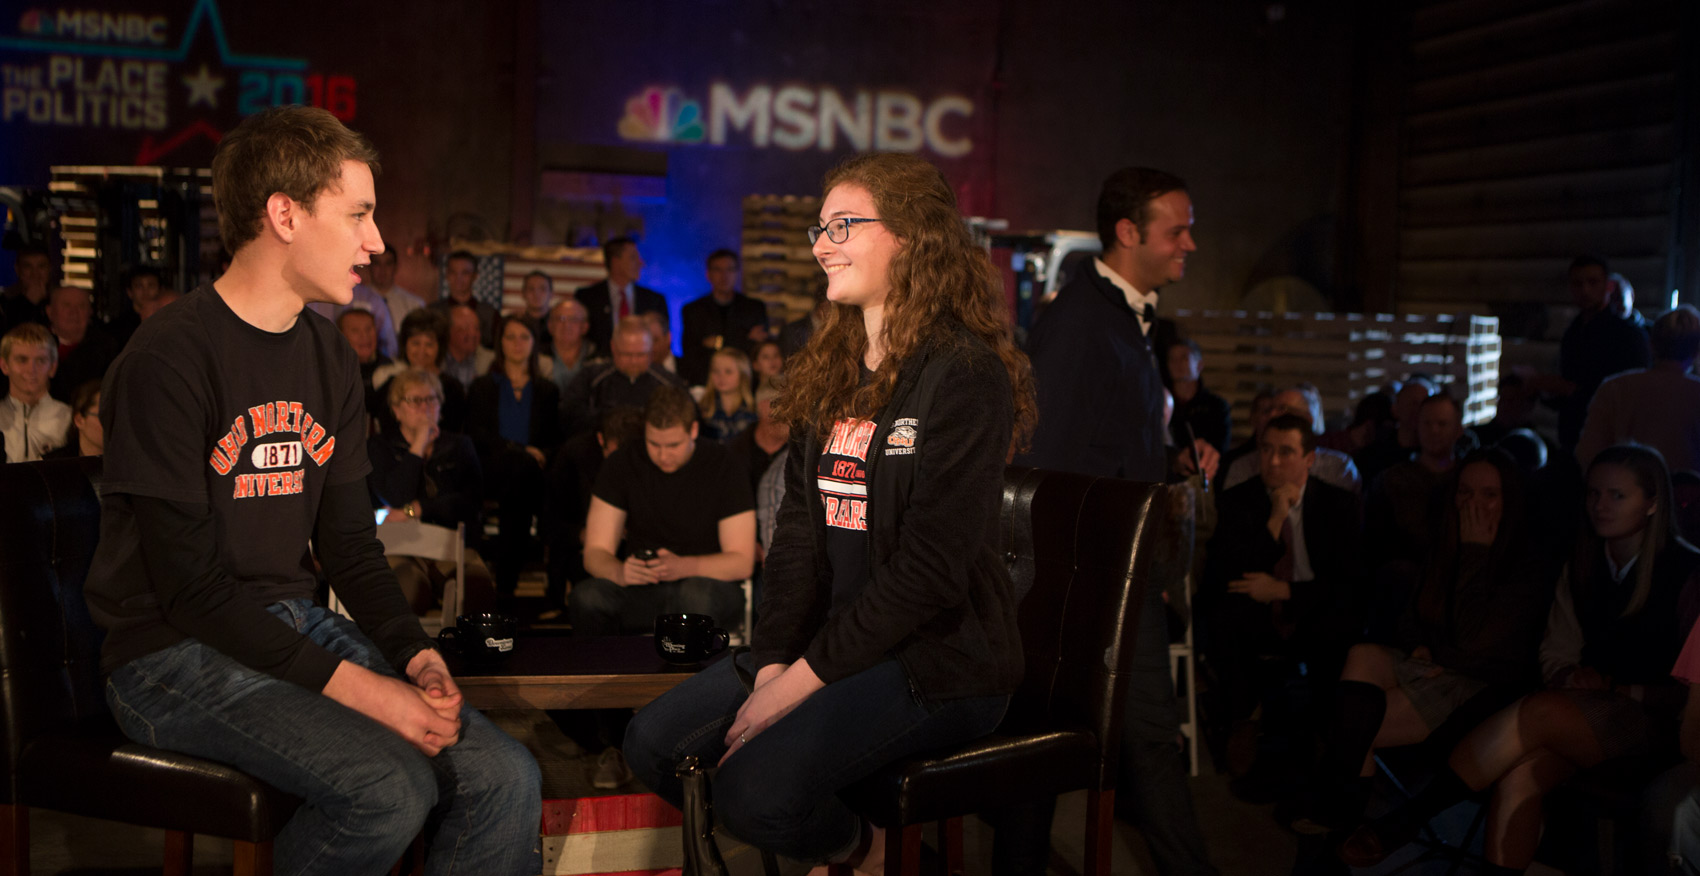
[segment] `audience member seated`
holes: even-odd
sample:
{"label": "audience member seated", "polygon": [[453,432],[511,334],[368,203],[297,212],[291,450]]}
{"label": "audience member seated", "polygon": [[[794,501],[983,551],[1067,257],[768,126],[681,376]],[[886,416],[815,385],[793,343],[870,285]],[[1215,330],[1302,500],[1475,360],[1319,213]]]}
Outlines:
{"label": "audience member seated", "polygon": [[1468,456],[1448,479],[1449,497],[1434,546],[1412,598],[1405,605],[1390,644],[1363,643],[1352,646],[1334,700],[1326,747],[1317,770],[1312,805],[1292,826],[1303,834],[1353,827],[1361,819],[1374,773],[1374,750],[1416,744],[1430,737],[1461,705],[1485,692],[1498,709],[1537,680],[1536,654],[1556,570],[1531,548],[1520,472],[1508,454],[1490,449]]}
{"label": "audience member seated", "polygon": [[475,297],[474,288],[478,270],[477,258],[470,251],[458,250],[449,254],[445,260],[444,275],[446,287],[445,295],[428,306],[447,312],[458,306],[464,306],[472,309],[478,323],[476,343],[488,348],[495,348],[497,341],[495,324],[499,315],[495,307]]}
{"label": "audience member seated", "polygon": [[1167,352],[1168,388],[1173,396],[1175,408],[1169,427],[1173,446],[1190,447],[1194,438],[1203,440],[1223,454],[1227,451],[1231,428],[1231,407],[1225,399],[1205,388],[1202,382],[1202,350],[1194,340],[1182,338],[1170,345]]}
{"label": "audience member seated", "polygon": [[[447,353],[449,332],[448,321],[439,310],[418,307],[402,320],[399,337],[401,361],[380,367],[373,372],[372,379],[378,397],[387,399],[386,383],[403,370],[421,370],[438,379],[442,398],[439,424],[445,432],[460,432],[464,427],[466,412],[466,393],[459,381],[445,378],[441,368]],[[373,415],[382,428],[390,426],[395,422],[386,402],[374,410]]]}
{"label": "audience member seated", "polygon": [[606,241],[602,248],[608,277],[604,280],[575,290],[574,297],[585,307],[590,320],[589,337],[598,349],[610,349],[615,326],[629,317],[648,312],[666,312],[667,301],[659,292],[637,285],[644,263],[635,241],[628,237],[616,237]]}
{"label": "audience member seated", "polygon": [[599,419],[602,412],[619,407],[644,410],[652,393],[662,386],[684,388],[676,376],[653,364],[651,354],[653,338],[641,320],[633,319],[620,324],[612,341],[612,361],[595,363],[581,370],[562,401],[562,416],[566,434],[575,435],[590,430]]}
{"label": "audience member seated", "polygon": [[[494,610],[495,581],[476,549],[481,536],[482,471],[475,448],[468,437],[442,428],[437,419],[443,400],[441,379],[425,370],[409,369],[397,373],[388,383],[384,401],[391,414],[388,425],[367,443],[372,470],[368,480],[377,506],[397,515],[452,529],[465,524],[465,587],[462,611],[472,613]],[[403,593],[416,614],[424,614],[441,600],[446,584],[455,574],[454,562],[393,555],[387,559],[395,571]]]}
{"label": "audience member seated", "polygon": [[1459,439],[1464,435],[1461,406],[1449,393],[1441,392],[1423,399],[1416,415],[1418,430],[1418,455],[1387,469],[1372,486],[1365,505],[1365,532],[1371,562],[1382,568],[1394,563],[1422,564],[1433,544],[1431,528],[1439,519],[1449,477],[1456,461]]}
{"label": "audience member seated", "polygon": [[550,376],[564,399],[572,382],[588,362],[597,357],[598,351],[593,343],[587,338],[588,318],[582,304],[570,297],[557,302],[551,309],[547,321],[550,344],[544,349],[550,360]]}
{"label": "audience member seated", "polygon": [[0,332],[6,332],[26,322],[46,324],[45,309],[55,272],[52,257],[46,249],[35,246],[27,246],[17,250],[14,265],[17,281],[0,292]]}
{"label": "audience member seated", "polygon": [[1691,372],[1700,349],[1700,311],[1685,303],[1660,317],[1651,328],[1651,344],[1654,361],[1649,369],[1622,373],[1604,380],[1590,404],[1576,452],[1578,463],[1585,467],[1599,451],[1610,445],[1633,441],[1654,447],[1663,454],[1672,472],[1700,469],[1700,379]]}
{"label": "audience member seated", "polygon": [[[1223,491],[1217,502],[1217,526],[1207,548],[1204,580],[1198,598],[1199,635],[1217,682],[1210,718],[1224,727],[1247,721],[1261,704],[1264,753],[1280,752],[1285,745],[1295,754],[1305,750],[1312,717],[1284,693],[1304,663],[1310,684],[1338,678],[1345,650],[1359,631],[1358,501],[1350,492],[1315,477],[1315,434],[1308,416],[1283,413],[1269,420],[1259,439],[1259,477]],[[1292,765],[1262,758],[1257,775],[1235,789],[1245,797],[1266,799]]]}
{"label": "audience member seated", "polygon": [[165,307],[177,301],[181,296],[180,291],[167,286],[159,289],[152,299],[137,305],[139,318],[144,322]]}
{"label": "audience member seated", "polygon": [[[754,396],[755,402],[756,422],[733,439],[728,446],[734,461],[742,467],[749,478],[752,495],[759,496],[759,485],[762,478],[786,446],[790,431],[789,423],[773,418],[771,411],[773,401],[777,398],[783,386],[783,380],[765,384],[756,390]],[[758,522],[760,517],[758,506]]]}
{"label": "audience member seated", "polygon": [[539,349],[546,356],[553,342],[546,319],[554,301],[552,278],[540,270],[534,270],[526,275],[522,282],[521,295],[523,305],[517,314],[525,320],[537,339]]}
{"label": "audience member seated", "polygon": [[533,333],[520,316],[509,315],[498,319],[501,355],[485,376],[476,379],[468,393],[468,431],[480,455],[486,478],[485,497],[495,499],[499,506],[495,569],[499,594],[513,597],[521,568],[537,553],[531,534],[534,517],[542,510],[548,458],[560,443],[558,390],[541,372]]}
{"label": "audience member seated", "polygon": [[783,374],[785,362],[782,346],[779,341],[770,339],[755,345],[751,360],[755,386],[758,390],[763,385],[778,378]]}
{"label": "audience member seated", "polygon": [[1568,454],[1576,448],[1593,395],[1606,378],[1624,371],[1647,368],[1652,359],[1647,330],[1615,315],[1610,300],[1613,296],[1609,268],[1603,259],[1585,255],[1573,260],[1569,270],[1569,284],[1578,312],[1560,340],[1560,380],[1550,384],[1552,398],[1550,402],[1559,412],[1559,444]]}
{"label": "audience member seated", "polygon": [[1612,314],[1646,332],[1649,327],[1644,317],[1635,307],[1635,295],[1632,285],[1621,273],[1613,272],[1608,275],[1609,287],[1607,301],[1607,305]]}
{"label": "audience member seated", "polygon": [[747,480],[722,446],[700,440],[695,405],[685,391],[670,387],[656,390],[644,412],[644,446],[623,448],[606,460],[597,479],[587,517],[584,565],[593,578],[575,587],[568,607],[576,634],[591,636],[651,632],[657,613],[700,612],[727,624],[742,618],[743,597],[739,582],[750,576],[755,552],[755,515]]}
{"label": "audience member seated", "polygon": [[672,351],[672,336],[669,317],[663,310],[641,313],[639,317],[650,333],[652,338],[651,357],[653,364],[676,377],[678,372],[678,362]]}
{"label": "audience member seated", "polygon": [[425,301],[396,282],[400,256],[394,247],[387,247],[382,252],[372,255],[370,263],[359,270],[365,281],[355,289],[356,300],[371,300],[362,294],[362,288],[368,290],[383,302],[390,317],[390,324],[397,328],[395,352],[387,355],[400,356],[399,325],[413,312],[426,306]]}
{"label": "audience member seated", "polygon": [[[1274,404],[1275,388],[1263,385],[1253,397],[1250,409],[1249,422],[1253,433],[1241,443],[1232,447],[1222,454],[1219,463],[1220,471],[1226,474],[1241,459],[1249,456],[1255,459],[1257,452],[1257,439],[1268,420],[1275,415]],[[1215,482],[1216,489],[1221,491],[1224,478],[1218,478]]]}
{"label": "audience member seated", "polygon": [[84,456],[101,456],[104,451],[104,435],[99,418],[100,381],[95,380],[83,383],[73,395],[72,407],[72,437],[64,446],[43,455],[42,459],[73,458]]}
{"label": "audience member seated", "polygon": [[88,381],[99,381],[119,351],[118,345],[102,330],[92,323],[92,297],[88,290],[72,286],[62,286],[51,292],[45,311],[49,327],[57,342],[58,364],[50,384],[50,395],[62,401],[69,401],[77,388]]}
{"label": "audience member seated", "polygon": [[25,322],[11,329],[0,341],[0,370],[9,380],[8,394],[0,402],[0,436],[4,436],[5,462],[24,462],[38,460],[45,454],[66,444],[72,416],[71,407],[48,396],[49,382],[57,364],[57,342],[45,326],[36,322]]}
{"label": "audience member seated", "polygon": [[1492,788],[1485,830],[1485,858],[1504,872],[1521,872],[1531,864],[1542,828],[1542,796],[1581,770],[1617,758],[1666,755],[1686,690],[1669,675],[1694,620],[1693,598],[1700,583],[1700,553],[1676,536],[1668,474],[1657,451],[1637,445],[1619,445],[1598,453],[1587,473],[1587,508],[1592,527],[1577,545],[1558,587],[1539,654],[1546,689],[1522,698],[1472,731],[1452,752],[1446,769],[1410,802],[1356,831],[1341,847],[1341,858],[1352,866],[1371,866],[1408,842],[1433,815],[1479,791]]}
{"label": "audience member seated", "polygon": [[[575,636],[601,636],[652,632],[657,614],[679,612],[706,614],[725,627],[741,621],[744,605],[740,581],[751,576],[756,550],[754,509],[746,480],[723,446],[699,439],[696,404],[682,387],[657,388],[644,410],[644,445],[622,448],[607,459],[598,475],[587,517],[583,563],[591,579],[575,585],[567,606]],[[615,788],[631,775],[620,754],[624,717],[602,712],[596,743],[608,746],[599,757],[594,786]]]}
{"label": "audience member seated", "polygon": [[141,312],[158,294],[162,285],[162,279],[158,270],[148,266],[140,266],[130,270],[124,275],[123,284],[127,304],[107,321],[107,331],[120,348],[127,344],[130,337],[141,323]]}
{"label": "audience member seated", "polygon": [[[1309,424],[1313,437],[1321,434],[1323,422],[1320,394],[1313,385],[1298,384],[1274,393],[1270,409],[1270,417],[1286,414],[1305,418]],[[1356,496],[1361,492],[1363,484],[1356,467],[1350,457],[1337,451],[1318,448],[1311,446],[1315,453],[1313,476],[1327,484],[1344,489]],[[1256,427],[1254,407],[1254,440],[1258,442],[1258,454],[1241,456],[1228,468],[1222,479],[1221,489],[1226,490],[1253,479],[1258,475],[1262,448],[1261,432]]]}
{"label": "audience member seated", "polygon": [[1350,425],[1342,429],[1330,430],[1319,438],[1319,446],[1338,451],[1353,457],[1362,474],[1363,466],[1356,458],[1358,453],[1379,442],[1388,440],[1396,430],[1396,423],[1393,412],[1393,396],[1385,392],[1379,391],[1364,396],[1357,405]]}
{"label": "audience member seated", "polygon": [[392,320],[387,300],[370,287],[363,284],[358,284],[353,288],[351,304],[345,305],[336,305],[325,302],[310,303],[307,308],[335,322],[338,326],[342,326],[341,315],[350,310],[359,310],[370,314],[373,323],[374,345],[377,355],[392,360],[397,354],[398,347],[395,326]]}
{"label": "audience member seated", "polygon": [[681,312],[683,359],[679,376],[690,386],[706,385],[709,378],[710,358],[716,351],[727,348],[747,349],[769,339],[766,304],[745,295],[737,289],[740,263],[738,255],[730,249],[720,249],[710,254],[705,262],[709,292],[685,305]]}
{"label": "audience member seated", "polygon": [[702,395],[699,406],[706,433],[705,438],[723,444],[728,444],[752,426],[758,420],[751,385],[752,381],[749,359],[742,351],[735,348],[723,348],[712,355],[708,383]]}
{"label": "audience member seated", "polygon": [[563,613],[570,583],[588,577],[582,565],[584,526],[593,488],[604,460],[620,448],[641,446],[643,442],[643,413],[641,409],[617,407],[604,412],[595,431],[573,436],[564,442],[551,462],[548,474],[549,491],[540,531],[547,547],[547,583],[545,598],[549,607],[539,615],[539,620],[555,620]]}
{"label": "audience member seated", "polygon": [[496,358],[496,351],[480,343],[481,332],[477,311],[467,304],[453,303],[445,308],[432,308],[439,312],[446,312],[448,319],[448,342],[441,368],[443,374],[460,383],[463,389],[470,389],[472,382],[489,370]]}
{"label": "audience member seated", "polygon": [[1353,455],[1361,474],[1368,483],[1372,483],[1385,471],[1395,465],[1409,460],[1418,450],[1418,412],[1423,401],[1439,390],[1436,385],[1427,375],[1413,374],[1399,386],[1393,392],[1394,430],[1380,433],[1378,440]]}
{"label": "audience member seated", "polygon": [[394,364],[391,359],[379,352],[377,321],[371,311],[355,308],[346,308],[336,318],[336,325],[357,355],[362,379],[369,392],[374,389],[375,372],[381,367]]}
{"label": "audience member seated", "polygon": [[780,343],[783,356],[788,359],[804,348],[812,336],[816,326],[833,305],[825,297],[825,283],[821,282],[815,290],[816,305],[811,312],[784,325],[780,332]]}

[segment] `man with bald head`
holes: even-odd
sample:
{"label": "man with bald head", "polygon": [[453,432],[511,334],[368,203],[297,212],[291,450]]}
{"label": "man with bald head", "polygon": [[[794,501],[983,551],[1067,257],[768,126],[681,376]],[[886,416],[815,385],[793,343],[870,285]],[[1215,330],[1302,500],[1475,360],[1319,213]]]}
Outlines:
{"label": "man with bald head", "polygon": [[589,326],[588,312],[575,298],[567,298],[558,302],[549,310],[546,322],[549,344],[543,348],[550,361],[549,375],[560,390],[564,400],[568,388],[587,362],[596,356],[595,344],[587,338]]}
{"label": "man with bald head", "polygon": [[56,338],[59,365],[50,383],[50,395],[68,403],[77,387],[90,380],[100,380],[118,353],[118,344],[92,323],[92,295],[87,289],[71,286],[61,286],[50,292],[45,310],[50,329]]}
{"label": "man with bald head", "polygon": [[[1298,416],[1310,423],[1313,435],[1322,433],[1322,414],[1320,397],[1315,388],[1307,384],[1297,384],[1275,392],[1268,417],[1259,422],[1254,421],[1254,440],[1261,440],[1263,431],[1270,420],[1283,414]],[[1355,496],[1361,493],[1363,482],[1351,457],[1338,451],[1317,447],[1312,475],[1323,482],[1350,492]],[[1257,477],[1260,472],[1260,458],[1256,453],[1236,459],[1221,479],[1221,489],[1226,490]]]}
{"label": "man with bald head", "polygon": [[613,408],[642,409],[656,389],[662,386],[684,387],[682,381],[674,374],[653,363],[654,338],[642,319],[628,319],[616,326],[611,343],[612,360],[582,369],[564,394],[562,405],[563,422],[566,434],[577,435],[593,427],[602,413]]}
{"label": "man with bald head", "polygon": [[457,380],[463,388],[468,388],[476,377],[485,373],[496,356],[493,349],[481,345],[482,330],[478,313],[470,304],[451,302],[446,309],[449,319],[449,338],[441,369],[444,374]]}

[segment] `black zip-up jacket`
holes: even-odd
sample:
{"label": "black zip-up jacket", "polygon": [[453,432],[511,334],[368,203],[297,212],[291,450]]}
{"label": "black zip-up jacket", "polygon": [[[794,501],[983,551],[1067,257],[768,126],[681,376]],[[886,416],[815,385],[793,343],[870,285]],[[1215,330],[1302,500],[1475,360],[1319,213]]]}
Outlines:
{"label": "black zip-up jacket", "polygon": [[[765,570],[764,598],[752,643],[757,667],[805,658],[818,677],[828,685],[894,656],[901,662],[916,696],[929,699],[1008,694],[1019,684],[1023,667],[1012,582],[999,552],[999,521],[1004,468],[1012,433],[1011,388],[1004,365],[992,349],[954,320],[942,329],[939,337],[904,363],[890,401],[878,415],[868,457],[868,542],[870,579],[854,600],[829,617],[833,579],[825,551],[826,523],[816,484],[822,443],[812,428],[793,428],[786,468],[786,488]],[[901,419],[914,432],[890,441],[893,425]]]}

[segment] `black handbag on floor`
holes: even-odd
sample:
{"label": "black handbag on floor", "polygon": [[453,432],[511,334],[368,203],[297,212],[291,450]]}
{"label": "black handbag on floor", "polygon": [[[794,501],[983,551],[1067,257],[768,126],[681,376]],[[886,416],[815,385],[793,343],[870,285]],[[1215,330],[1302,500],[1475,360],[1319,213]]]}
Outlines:
{"label": "black handbag on floor", "polygon": [[[683,812],[682,835],[684,858],[681,876],[728,876],[729,871],[715,841],[710,768],[703,767],[695,755],[683,759],[676,768],[676,775],[681,782],[683,798]],[[726,659],[733,661],[733,668],[747,694],[754,691],[754,678],[736,662],[737,657],[750,650],[746,645],[732,648]],[[769,876],[779,876],[777,861],[773,854],[764,850],[761,854],[765,873]]]}

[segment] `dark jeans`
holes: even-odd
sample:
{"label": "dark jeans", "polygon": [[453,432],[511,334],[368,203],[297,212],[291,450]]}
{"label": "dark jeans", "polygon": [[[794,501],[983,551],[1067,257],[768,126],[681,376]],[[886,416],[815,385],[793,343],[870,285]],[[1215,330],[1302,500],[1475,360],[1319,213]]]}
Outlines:
{"label": "dark jeans", "polygon": [[[859,818],[836,796],[836,792],[892,762],[916,752],[958,744],[990,733],[1002,718],[1010,697],[992,696],[930,701],[915,696],[899,662],[889,659],[859,673],[831,683],[747,743],[721,767],[713,780],[713,807],[725,828],[756,847],[804,861],[840,859],[854,849],[860,834]],[[720,660],[642,709],[629,725],[624,748],[626,759],[638,778],[655,793],[678,807],[683,793],[674,771],[681,758],[693,755],[712,767],[728,750],[722,739],[747,696],[729,660]],[[755,668],[748,653],[736,658],[753,673]]]}
{"label": "dark jeans", "polygon": [[[231,765],[305,801],[275,839],[275,869],[278,874],[374,874],[387,872],[421,829],[429,826],[426,873],[535,874],[541,869],[539,830],[541,806],[539,769],[528,751],[469,706],[461,708],[462,739],[430,759],[389,729],[321,694],[249,668],[197,640],[190,639],[124,664],[112,673],[106,687],[106,699],[121,729],[134,741]],[[350,621],[302,598],[270,606],[271,612],[315,642],[347,660],[393,678],[398,675]]]}
{"label": "dark jeans", "polygon": [[511,597],[515,593],[520,572],[536,555],[536,542],[531,535],[533,520],[542,509],[544,502],[544,473],[537,461],[522,449],[511,448],[498,453],[486,466],[486,493],[497,500],[500,508],[495,553],[485,558],[493,564],[498,591],[503,597]]}
{"label": "dark jeans", "polygon": [[568,601],[569,618],[576,636],[598,636],[653,633],[657,614],[680,612],[710,615],[720,627],[735,631],[741,626],[744,604],[741,582],[692,577],[675,581],[624,587],[606,579],[595,578],[575,585]]}

